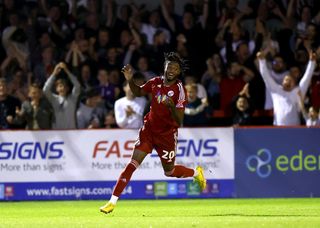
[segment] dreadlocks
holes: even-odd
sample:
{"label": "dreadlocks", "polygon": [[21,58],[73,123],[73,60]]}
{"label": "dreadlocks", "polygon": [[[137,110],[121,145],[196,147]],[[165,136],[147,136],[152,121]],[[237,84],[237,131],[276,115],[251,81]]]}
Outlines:
{"label": "dreadlocks", "polygon": [[182,73],[186,71],[188,67],[187,68],[186,61],[182,58],[181,58],[179,54],[175,52],[167,52],[169,53],[164,53],[165,61],[165,62],[169,61],[178,63],[180,67]]}

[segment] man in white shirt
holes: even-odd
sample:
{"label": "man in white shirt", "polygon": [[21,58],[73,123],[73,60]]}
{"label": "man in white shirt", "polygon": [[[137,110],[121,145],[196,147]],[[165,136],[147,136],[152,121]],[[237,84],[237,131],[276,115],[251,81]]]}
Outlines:
{"label": "man in white shirt", "polygon": [[125,93],[125,97],[119,98],[121,99],[116,100],[114,108],[115,113],[115,117],[117,125],[121,128],[123,128],[138,129],[142,127],[143,123],[143,116],[147,101],[145,97],[135,97],[131,91],[129,85],[126,80],[123,87]]}
{"label": "man in white shirt", "polygon": [[277,84],[273,78],[270,75],[269,69],[267,68],[267,64],[264,52],[258,52],[257,55],[259,62],[259,69],[267,88],[270,92],[273,103],[274,109],[274,125],[282,125],[286,126],[295,125],[300,125],[299,104],[299,98],[298,91],[301,91],[302,96],[305,96],[309,86],[316,64],[316,57],[315,53],[310,52],[309,57],[309,62],[304,75],[301,80],[298,86],[296,86],[294,78],[289,74],[284,77],[281,85]]}
{"label": "man in white shirt", "polygon": [[[286,64],[284,60],[280,55],[276,55],[275,57],[274,55],[271,65],[272,66],[270,69],[270,75],[274,80],[277,84],[281,85],[285,76],[289,74]],[[265,92],[266,97],[265,104],[264,108],[268,110],[273,108],[273,105],[271,95],[269,89],[267,88]]]}

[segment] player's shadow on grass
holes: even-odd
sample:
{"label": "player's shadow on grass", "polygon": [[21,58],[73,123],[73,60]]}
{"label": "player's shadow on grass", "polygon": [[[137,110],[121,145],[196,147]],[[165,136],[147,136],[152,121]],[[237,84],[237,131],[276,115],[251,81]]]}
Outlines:
{"label": "player's shadow on grass", "polygon": [[283,214],[272,215],[268,214],[255,215],[253,214],[241,214],[236,213],[232,214],[220,214],[206,215],[209,217],[222,217],[227,216],[232,217],[232,216],[249,217],[320,217],[319,215],[305,215]]}

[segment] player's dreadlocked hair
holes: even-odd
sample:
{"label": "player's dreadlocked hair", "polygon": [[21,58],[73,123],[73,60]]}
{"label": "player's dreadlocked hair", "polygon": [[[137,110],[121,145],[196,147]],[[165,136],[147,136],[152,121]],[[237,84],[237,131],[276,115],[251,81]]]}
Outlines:
{"label": "player's dreadlocked hair", "polygon": [[181,58],[179,54],[175,52],[167,52],[169,53],[164,53],[165,61],[165,62],[170,61],[178,63],[180,67],[181,71],[181,73],[184,73],[188,68],[188,67],[185,60],[182,58]]}

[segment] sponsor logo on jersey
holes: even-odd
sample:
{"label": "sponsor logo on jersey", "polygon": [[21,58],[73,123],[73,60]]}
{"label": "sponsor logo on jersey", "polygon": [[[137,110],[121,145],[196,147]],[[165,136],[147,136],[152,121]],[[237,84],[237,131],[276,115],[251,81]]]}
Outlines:
{"label": "sponsor logo on jersey", "polygon": [[170,98],[171,97],[174,95],[174,91],[170,90],[170,92],[169,90],[167,94]]}

